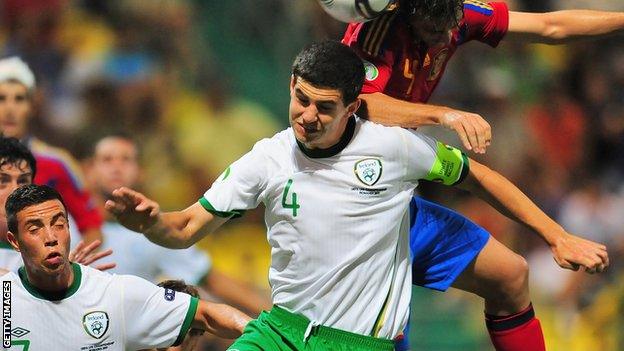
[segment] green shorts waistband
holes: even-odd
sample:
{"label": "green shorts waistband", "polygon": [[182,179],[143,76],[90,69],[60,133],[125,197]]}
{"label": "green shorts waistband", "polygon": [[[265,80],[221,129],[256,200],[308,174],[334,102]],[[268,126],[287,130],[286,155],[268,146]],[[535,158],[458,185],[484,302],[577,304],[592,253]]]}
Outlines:
{"label": "green shorts waistband", "polygon": [[[314,325],[310,333],[311,336],[322,338],[350,345],[356,345],[374,350],[394,350],[394,342],[388,339],[376,338],[369,336],[354,333],[321,325]],[[278,306],[274,306],[268,314],[269,318],[274,319],[280,322],[288,325],[293,328],[300,329],[302,337],[306,333],[311,321],[303,315],[292,313]]]}

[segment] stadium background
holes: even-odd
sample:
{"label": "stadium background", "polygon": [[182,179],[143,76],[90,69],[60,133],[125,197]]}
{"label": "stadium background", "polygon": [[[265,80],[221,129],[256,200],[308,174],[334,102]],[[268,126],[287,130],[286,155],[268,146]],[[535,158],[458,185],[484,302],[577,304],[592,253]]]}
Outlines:
{"label": "stadium background", "polygon": [[[5,0],[1,2],[0,56],[19,55],[36,71],[39,87],[37,116],[33,122],[35,134],[48,142],[65,147],[86,164],[92,143],[100,135],[123,128],[140,142],[145,173],[143,190],[160,202],[165,209],[179,208],[197,199],[219,173],[258,140],[287,125],[288,82],[291,59],[304,44],[316,39],[340,37],[344,25],[327,17],[313,0],[243,0],[231,1],[119,0]],[[564,47],[502,44],[496,51],[479,44],[468,44],[452,61],[432,102],[479,113],[492,124],[494,140],[485,157],[475,157],[509,177],[570,231],[608,244],[612,263],[607,273],[595,277],[558,270],[546,246],[529,232],[499,215],[483,203],[461,193],[434,186],[425,187],[422,195],[462,211],[530,261],[533,300],[543,324],[549,351],[624,350],[624,264],[621,257],[624,246],[624,40],[616,38],[595,42],[580,42]],[[414,289],[411,339],[415,350],[489,350],[479,299],[452,291],[444,295],[421,289]],[[231,222],[200,245],[211,253],[216,267],[263,289],[268,289],[266,275],[269,259],[261,210]],[[624,3],[617,0],[571,1],[507,1],[512,9],[537,11],[567,8],[624,9]],[[429,128],[425,130],[452,144],[461,145],[451,133]]]}

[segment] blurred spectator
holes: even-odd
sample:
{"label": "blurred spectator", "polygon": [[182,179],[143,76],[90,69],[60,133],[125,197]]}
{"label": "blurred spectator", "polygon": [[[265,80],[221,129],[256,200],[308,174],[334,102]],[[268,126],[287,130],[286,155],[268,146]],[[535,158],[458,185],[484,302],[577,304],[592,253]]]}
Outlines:
{"label": "blurred spectator", "polygon": [[65,150],[50,146],[30,134],[29,127],[29,122],[35,108],[33,101],[33,96],[35,89],[35,79],[33,73],[26,64],[16,57],[0,60],[0,131],[7,137],[13,137],[19,139],[27,145],[36,159],[38,171],[34,180],[34,184],[44,184],[56,188],[63,196],[68,209],[85,241],[88,243],[101,238],[100,227],[102,223],[102,216],[91,200],[89,192],[83,182],[81,169],[70,153]]}
{"label": "blurred spectator", "polygon": [[[103,229],[104,249],[111,248],[114,252],[110,259],[118,264],[112,271],[122,274],[131,274],[153,281],[162,276],[186,280],[204,288],[212,295],[253,315],[257,315],[264,309],[271,308],[268,296],[263,296],[252,289],[230,278],[212,267],[209,256],[194,247],[184,250],[176,250],[168,249],[150,242],[143,236],[128,230],[108,217]],[[113,190],[123,186],[135,188],[140,185],[141,170],[138,161],[138,148],[132,139],[123,135],[111,135],[99,140],[96,145],[89,175],[97,195],[98,204],[103,208],[104,202],[110,198]]]}

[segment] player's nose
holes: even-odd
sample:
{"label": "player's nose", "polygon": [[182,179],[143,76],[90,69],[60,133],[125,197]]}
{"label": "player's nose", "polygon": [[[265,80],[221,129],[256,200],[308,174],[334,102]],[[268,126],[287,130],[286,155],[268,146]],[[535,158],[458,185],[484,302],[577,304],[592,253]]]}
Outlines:
{"label": "player's nose", "polygon": [[311,123],[315,122],[318,118],[318,111],[316,107],[312,104],[308,105],[310,106],[307,106],[302,114],[302,118],[304,123]]}

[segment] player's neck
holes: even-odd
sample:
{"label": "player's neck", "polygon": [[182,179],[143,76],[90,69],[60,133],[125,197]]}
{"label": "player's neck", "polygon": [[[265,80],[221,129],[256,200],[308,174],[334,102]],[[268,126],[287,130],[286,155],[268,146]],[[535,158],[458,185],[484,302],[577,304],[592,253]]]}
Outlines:
{"label": "player's neck", "polygon": [[28,283],[35,288],[44,292],[54,293],[63,292],[69,289],[74,281],[75,276],[71,265],[68,261],[59,273],[53,274],[47,273],[40,270],[30,268],[25,264],[24,269]]}
{"label": "player's neck", "polygon": [[307,147],[306,145],[297,140],[297,143],[301,151],[309,157],[314,158],[320,158],[331,157],[337,154],[341,151],[348,145],[352,138],[355,130],[355,126],[356,122],[354,117],[349,117],[345,127],[342,131],[340,138],[327,147],[323,148],[317,148],[319,147],[311,148]]}

